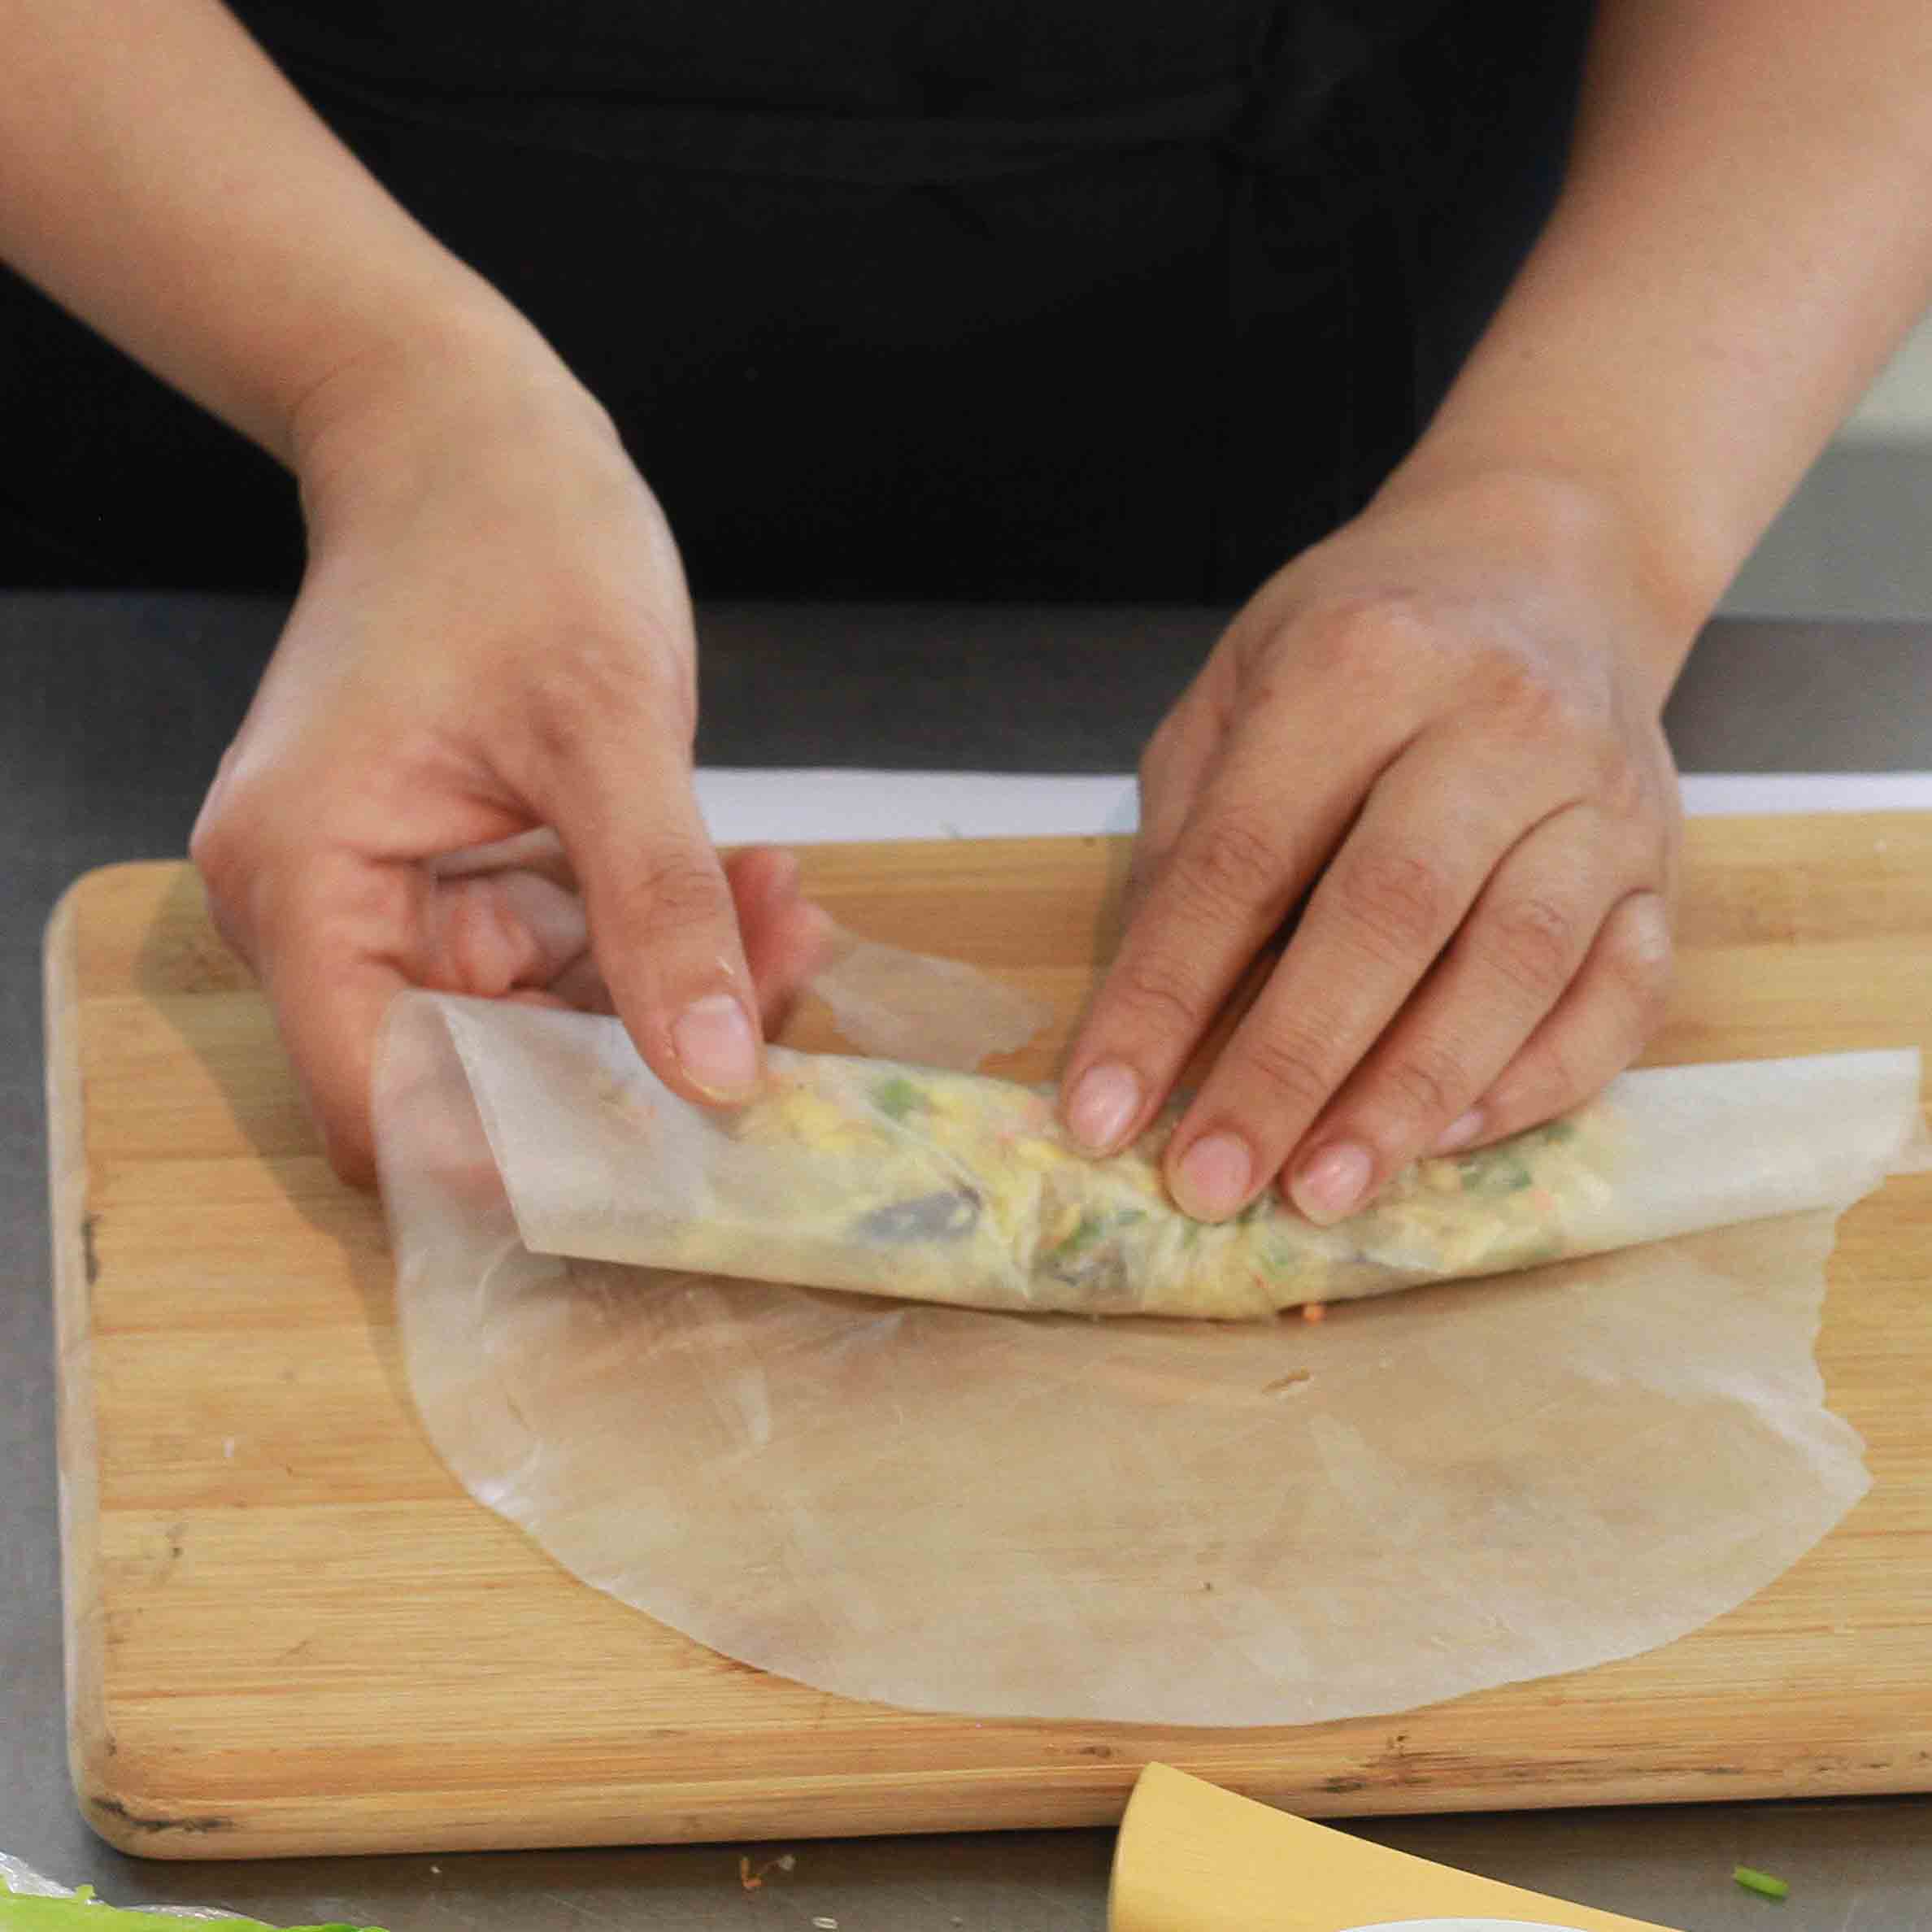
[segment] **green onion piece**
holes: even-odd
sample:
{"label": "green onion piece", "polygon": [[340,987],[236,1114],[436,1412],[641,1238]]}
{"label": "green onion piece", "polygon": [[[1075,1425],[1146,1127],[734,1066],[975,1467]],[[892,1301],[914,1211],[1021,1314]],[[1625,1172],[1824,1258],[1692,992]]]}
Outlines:
{"label": "green onion piece", "polygon": [[1767,1898],[1782,1900],[1788,1896],[1789,1886],[1786,1882],[1746,1865],[1739,1865],[1734,1869],[1734,1881],[1743,1888]]}
{"label": "green onion piece", "polygon": [[1457,1165],[1464,1193],[1505,1194],[1523,1190],[1534,1185],[1534,1176],[1528,1164],[1506,1144],[1469,1155],[1457,1157]]}
{"label": "green onion piece", "polygon": [[927,1104],[924,1095],[912,1081],[902,1075],[894,1075],[878,1083],[872,1090],[872,1099],[880,1111],[895,1121],[903,1120],[910,1112],[923,1110]]}
{"label": "green onion piece", "polygon": [[1081,1209],[1076,1227],[1046,1251],[1046,1260],[1051,1263],[1073,1257],[1098,1241],[1106,1229],[1106,1220],[1097,1210],[1090,1207]]}

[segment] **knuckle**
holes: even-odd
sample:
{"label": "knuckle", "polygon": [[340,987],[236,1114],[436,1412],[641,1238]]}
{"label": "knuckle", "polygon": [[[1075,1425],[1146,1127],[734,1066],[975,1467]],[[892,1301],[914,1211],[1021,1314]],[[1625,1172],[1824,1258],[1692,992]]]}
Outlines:
{"label": "knuckle", "polygon": [[1573,913],[1553,899],[1536,894],[1512,899],[1498,908],[1490,921],[1490,949],[1495,966],[1512,984],[1526,994],[1547,1003],[1560,992],[1572,976],[1579,952],[1580,922]]}
{"label": "knuckle", "polygon": [[1382,850],[1340,861],[1334,887],[1338,910],[1371,943],[1378,954],[1402,956],[1435,951],[1447,927],[1450,897],[1449,882],[1435,863],[1414,852]]}
{"label": "knuckle", "polygon": [[1461,1113],[1473,1090],[1460,1060],[1447,1048],[1438,1046],[1415,1047],[1393,1063],[1385,1076],[1388,1093],[1398,1101],[1402,1116],[1411,1120],[1445,1123]]}
{"label": "knuckle", "polygon": [[1564,708],[1564,698],[1538,666],[1509,649],[1497,647],[1485,653],[1488,701],[1518,720],[1555,719]]}
{"label": "knuckle", "polygon": [[1434,655],[1437,644],[1434,624],[1414,599],[1399,591],[1357,594],[1334,602],[1308,620],[1306,648],[1326,669],[1353,683],[1378,687],[1398,672]]}
{"label": "knuckle", "polygon": [[460,881],[439,899],[442,928],[442,968],[454,989],[497,998],[515,985],[529,957],[527,937],[511,920],[500,894],[486,881]]}
{"label": "knuckle", "polygon": [[1195,979],[1178,961],[1163,953],[1148,953],[1129,960],[1121,973],[1118,995],[1130,1025],[1157,1037],[1190,1036],[1202,1024],[1203,1000]]}
{"label": "knuckle", "polygon": [[1540,1042],[1520,1065],[1495,1085],[1490,1103],[1496,1118],[1525,1126],[1552,1117],[1582,1099],[1589,1090],[1570,1045],[1555,1038]]}
{"label": "knuckle", "polygon": [[233,945],[236,906],[232,859],[219,833],[198,827],[189,842],[189,857],[200,877],[211,921],[224,941]]}
{"label": "knuckle", "polygon": [[592,619],[566,627],[559,649],[543,656],[519,703],[525,728],[539,756],[553,769],[568,768],[590,747],[629,742],[641,720],[673,727],[687,739],[695,729],[695,680],[685,655],[668,646],[657,648],[607,622]]}
{"label": "knuckle", "polygon": [[1595,789],[1601,810],[1617,825],[1626,827],[1655,819],[1660,792],[1651,766],[1621,741],[1613,739],[1603,744],[1598,755]]}
{"label": "knuckle", "polygon": [[1225,809],[1216,815],[1196,838],[1184,864],[1185,877],[1200,909],[1210,917],[1247,916],[1277,896],[1289,871],[1288,856],[1279,836],[1262,816],[1249,810]]}
{"label": "knuckle", "polygon": [[1646,1031],[1660,1019],[1669,994],[1673,977],[1674,955],[1669,933],[1660,907],[1654,901],[1646,907],[1619,908],[1604,936],[1604,964]]}
{"label": "knuckle", "polygon": [[1600,733],[1598,721],[1582,694],[1553,682],[1543,668],[1510,651],[1498,651],[1490,659],[1485,694],[1486,708],[1496,727],[1512,744],[1530,748],[1541,760],[1593,754]]}
{"label": "knuckle", "polygon": [[1242,1066],[1271,1111],[1286,1115],[1312,1116],[1328,1100],[1338,1082],[1339,1070],[1331,1065],[1320,1043],[1312,1037],[1273,1030],[1259,1032],[1240,1045]]}
{"label": "knuckle", "polygon": [[733,908],[729,886],[710,855],[694,848],[674,847],[651,853],[611,886],[612,911],[620,923],[624,945],[647,946],[729,920]]}
{"label": "knuckle", "polygon": [[236,833],[240,820],[228,807],[226,795],[219,786],[204,803],[189,834],[189,851],[190,859],[211,889],[226,883],[233,871],[238,855]]}
{"label": "knuckle", "polygon": [[211,798],[198,818],[189,840],[189,855],[202,884],[210,920],[220,938],[233,951],[246,956],[247,933],[245,911],[250,899],[250,865],[245,829],[246,820],[229,808],[226,801]]}

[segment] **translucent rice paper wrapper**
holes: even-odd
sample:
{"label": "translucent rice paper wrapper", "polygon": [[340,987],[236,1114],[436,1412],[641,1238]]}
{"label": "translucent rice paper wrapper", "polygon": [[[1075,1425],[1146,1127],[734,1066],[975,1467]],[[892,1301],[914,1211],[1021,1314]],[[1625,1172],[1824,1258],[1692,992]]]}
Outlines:
{"label": "translucent rice paper wrapper", "polygon": [[812,977],[809,989],[827,1007],[840,1033],[863,1052],[890,1059],[916,1059],[929,1067],[969,1071],[991,1056],[1017,1051],[1051,1023],[1055,1015],[1047,1003],[959,961],[908,951],[838,930],[831,936],[829,956]]}
{"label": "translucent rice paper wrapper", "polygon": [[1766,1586],[1836,1523],[1868,1486],[1856,1434],[1827,1411],[1812,1356],[1835,1214],[1900,1163],[1917,1120],[1917,1055],[1869,1054],[1626,1075],[1606,1099],[1626,1249],[1334,1307],[1326,1317],[1225,1322],[984,1312],[539,1253],[524,1240],[498,1163],[510,1138],[542,1151],[546,1189],[620,1216],[621,1164],[585,1185],[548,1097],[524,1089],[534,1068],[564,1085],[581,1128],[637,1073],[611,1021],[411,994],[391,1013],[377,1079],[379,1135],[411,1387],[436,1446],[468,1488],[585,1581],[744,1662],[857,1699],[987,1716],[1203,1725],[1281,1725],[1399,1711],[1495,1684],[1567,1671],[1651,1648],[1705,1623]]}

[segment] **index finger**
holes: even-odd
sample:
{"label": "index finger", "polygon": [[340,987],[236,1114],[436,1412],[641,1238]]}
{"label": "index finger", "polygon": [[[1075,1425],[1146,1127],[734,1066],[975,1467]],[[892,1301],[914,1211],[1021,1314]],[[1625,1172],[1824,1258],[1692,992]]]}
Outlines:
{"label": "index finger", "polygon": [[[1467,750],[1424,738],[1377,783],[1312,894],[1306,913],[1268,983],[1225,1046],[1171,1138],[1165,1160],[1176,1198],[1187,1211],[1213,1218],[1235,1212],[1267,1182],[1416,991],[1456,934],[1502,856],[1557,804],[1561,790],[1551,781],[1520,774],[1472,776]],[[1463,1073],[1446,1040],[1437,1039],[1429,1054],[1410,1053],[1399,1062],[1404,1077],[1440,1090],[1429,1100],[1463,1092]]]}
{"label": "index finger", "polygon": [[1312,707],[1295,707],[1270,722],[1265,738],[1251,726],[1238,728],[1220,768],[1203,792],[1147,889],[1071,1054],[1064,1086],[1067,1125],[1077,1140],[1094,1154],[1111,1152],[1132,1138],[1158,1108],[1246,970],[1325,861],[1386,755],[1378,733],[1337,731],[1332,717],[1320,721],[1326,744],[1317,743]]}
{"label": "index finger", "polygon": [[585,894],[593,954],[620,1018],[645,1061],[673,1091],[714,1106],[742,1102],[756,1091],[764,1072],[757,994],[746,964],[733,893],[697,807],[688,756],[655,732],[596,731],[586,738],[568,772],[555,775],[535,803],[555,826]]}

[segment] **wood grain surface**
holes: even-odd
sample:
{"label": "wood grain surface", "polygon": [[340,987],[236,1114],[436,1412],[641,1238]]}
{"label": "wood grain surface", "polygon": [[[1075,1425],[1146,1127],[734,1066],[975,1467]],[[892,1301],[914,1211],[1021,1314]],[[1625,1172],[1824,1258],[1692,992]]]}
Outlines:
{"label": "wood grain surface", "polygon": [[[1932,1776],[1932,1175],[1895,1181],[1843,1221],[1819,1353],[1833,1403],[1865,1436],[1875,1487],[1835,1533],[1769,1590],[1703,1630],[1644,1656],[1386,1718],[1234,1733],[955,1720],[852,1704],[734,1664],[569,1577],[517,1530],[465,1496],[427,1445],[403,1389],[379,1208],[336,1183],[320,1155],[262,999],[210,929],[195,876],[184,865],[144,864],[90,873],[63,901],[48,933],[46,982],[71,1747],[80,1804],[105,1837],[135,1853],[184,1859],[1078,1825],[1112,1821],[1150,1759],[1314,1815],[1921,1790]],[[1699,821],[1690,833],[1678,990],[1653,1060],[1701,1060],[1916,1043],[1932,1051],[1932,815]],[[823,847],[806,855],[810,885],[843,920],[871,936],[969,958],[1054,999],[1064,1029],[1006,1065],[1045,1072],[1110,938],[1122,849],[1096,839]],[[788,1038],[834,1045],[823,1013],[805,1012]]]}

